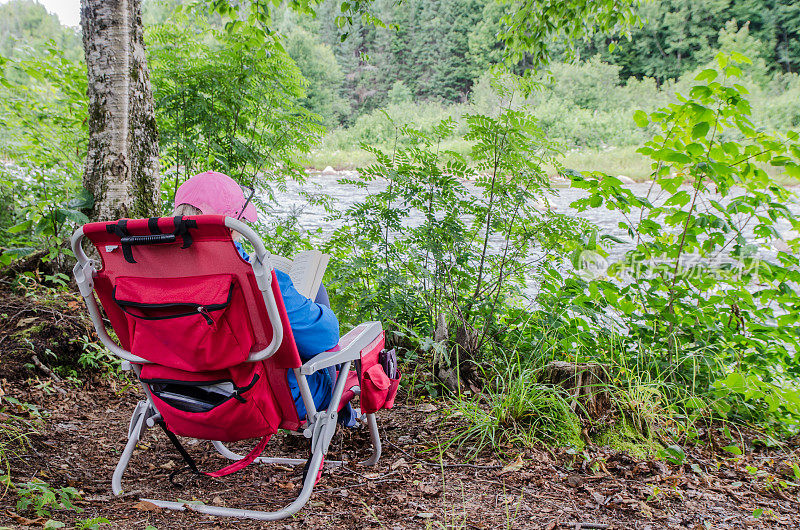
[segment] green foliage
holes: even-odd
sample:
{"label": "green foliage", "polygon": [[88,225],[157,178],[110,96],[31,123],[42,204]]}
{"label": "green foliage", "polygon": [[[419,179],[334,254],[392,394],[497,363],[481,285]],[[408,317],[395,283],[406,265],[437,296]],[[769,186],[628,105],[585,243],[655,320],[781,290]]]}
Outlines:
{"label": "green foliage", "polygon": [[[74,29],[62,26],[59,22],[57,16],[48,13],[45,7],[39,3],[29,0],[13,0],[0,6],[0,55],[15,59],[23,59],[37,54],[51,45],[63,51],[68,59],[73,61],[81,59],[83,53],[83,49],[78,32]],[[17,72],[11,75],[18,80],[26,79],[24,72]]]}
{"label": "green foliage", "polygon": [[329,127],[334,126],[341,122],[349,111],[349,106],[346,101],[339,93],[344,76],[338,63],[329,45],[317,43],[315,37],[307,31],[297,28],[288,34],[283,41],[286,51],[296,64],[302,75],[308,81],[307,96],[302,105],[321,118],[324,124]]}
{"label": "green foliage", "polygon": [[109,520],[104,517],[94,517],[82,521],[78,521],[75,528],[79,530],[98,530],[103,526],[113,524]]}
{"label": "green foliage", "polygon": [[791,0],[748,0],[732,2],[721,0],[690,1],[686,0],[662,0],[658,2],[643,3],[639,9],[639,16],[646,22],[643,26],[631,30],[629,39],[618,40],[614,35],[598,35],[591,44],[583,47],[584,54],[600,53],[604,60],[620,65],[624,76],[653,77],[662,82],[668,79],[675,79],[712,59],[716,50],[725,45],[726,36],[720,32],[728,25],[737,23],[744,28],[759,42],[760,51],[768,70],[797,71],[800,60],[800,49],[796,44],[800,29],[800,8]]}
{"label": "green foliage", "polygon": [[88,372],[114,373],[119,369],[120,363],[120,359],[109,351],[104,345],[93,341],[89,337],[84,335],[79,339],[74,339],[76,343],[80,344],[82,350],[77,362],[78,366]]}
{"label": "green foliage", "polygon": [[38,517],[50,517],[50,510],[57,509],[69,509],[81,513],[83,509],[74,505],[72,501],[80,498],[80,494],[75,488],[69,487],[54,488],[47,483],[35,477],[30,482],[14,485],[19,499],[17,503],[17,510],[21,512],[31,511]]}
{"label": "green foliage", "polygon": [[0,125],[0,154],[11,161],[0,166],[0,196],[14,199],[3,203],[0,219],[0,246],[4,250],[0,259],[5,265],[13,258],[43,247],[48,253],[45,259],[54,259],[60,264],[67,251],[62,245],[64,238],[78,225],[88,221],[83,211],[91,207],[92,198],[79,186],[87,140],[86,119],[86,73],[79,62],[69,60],[51,44],[40,56],[8,61],[5,71],[25,73],[26,82],[15,82],[12,75],[0,78],[0,110],[5,118]]}
{"label": "green foliage", "polygon": [[10,458],[19,456],[20,452],[28,446],[28,439],[30,435],[37,433],[40,426],[41,415],[36,407],[18,400],[9,396],[1,396],[0,401],[0,413],[3,417],[0,421],[0,469],[7,474],[10,469]]}
{"label": "green foliage", "polygon": [[392,86],[392,88],[387,95],[387,99],[390,104],[399,105],[407,104],[412,102],[413,95],[410,89],[401,81],[396,81]]}
{"label": "green foliage", "polygon": [[602,446],[606,446],[613,450],[626,452],[631,455],[641,459],[646,459],[656,455],[660,455],[663,450],[659,443],[652,439],[644,436],[641,431],[630,425],[624,420],[618,424],[612,425],[605,428],[601,428],[601,432],[597,435],[593,437],[596,444]]}
{"label": "green foliage", "polygon": [[[590,329],[586,340],[602,336],[602,311],[614,310],[623,329],[621,354],[634,359],[643,344],[664,349],[663,363],[674,363],[670,377],[694,391],[709,393],[729,366],[781,387],[786,383],[776,368],[782,366],[787,377],[798,377],[797,365],[792,359],[798,345],[797,299],[791,287],[800,279],[797,256],[782,251],[772,260],[756,254],[780,238],[779,225],[798,231],[800,221],[785,207],[792,194],[775,182],[763,167],[779,167],[788,176],[800,175],[800,146],[795,132],[783,137],[769,135],[756,129],[750,120],[750,105],[743,88],[737,81],[742,72],[738,65],[750,61],[740,54],[717,56],[717,69],[702,70],[686,98],[650,114],[636,112],[635,119],[640,126],[655,126],[658,132],[639,152],[653,159],[653,179],[663,195],[636,196],[615,178],[605,175],[573,176],[573,185],[587,191],[589,195],[573,204],[580,210],[602,207],[622,212],[627,220],[619,225],[627,232],[634,249],[628,252],[626,262],[610,266],[606,276],[587,281],[575,279],[552,290],[551,304],[582,309],[564,312],[563,320],[572,329]],[[782,412],[786,425],[800,421],[795,404],[787,394],[770,392],[769,413]],[[566,336],[560,346],[573,351],[574,336]],[[786,241],[795,250],[800,241]]]}
{"label": "green foliage", "polygon": [[685,452],[681,446],[677,445],[671,445],[666,447],[659,451],[658,456],[666,460],[674,465],[681,466],[685,462],[686,458]]}
{"label": "green foliage", "polygon": [[447,355],[444,362],[454,366],[460,350],[473,359],[505,344],[506,324],[498,324],[496,316],[512,300],[518,297],[534,252],[554,253],[567,234],[581,223],[539,208],[550,188],[543,164],[553,164],[556,149],[544,136],[534,120],[520,110],[505,109],[495,118],[482,115],[466,115],[464,141],[471,145],[470,166],[460,154],[439,149],[441,139],[452,134],[454,121],[445,119],[430,134],[398,125],[396,147],[391,153],[367,146],[378,162],[360,171],[358,178],[343,182],[378,189],[337,216],[341,224],[327,246],[341,258],[335,263],[334,300],[341,314],[395,321],[399,329],[418,329],[423,336],[431,334],[438,318],[443,318],[454,332],[465,336],[453,342],[452,359]]}
{"label": "green foliage", "polygon": [[485,389],[483,399],[478,400],[465,396],[452,400],[451,410],[464,421],[464,426],[456,429],[445,443],[445,447],[454,446],[467,449],[467,453],[473,458],[486,449],[501,452],[510,447],[532,447],[539,442],[554,447],[563,446],[582,447],[580,421],[570,408],[565,391],[558,387],[536,384],[536,372],[522,368],[518,360],[497,372],[493,379],[497,383]]}
{"label": "green foliage", "polygon": [[571,45],[589,37],[596,32],[620,32],[640,22],[635,7],[639,5],[638,0],[527,0],[520,2],[512,2],[504,0],[500,3],[510,7],[504,14],[502,20],[503,30],[499,35],[507,47],[506,56],[514,62],[526,61],[534,70],[547,64],[553,52],[552,46],[557,37],[564,40]]}
{"label": "green foliage", "polygon": [[305,96],[304,82],[299,70],[275,37],[266,35],[259,29],[246,25],[222,32],[215,31],[201,21],[190,22],[179,12],[166,23],[151,29],[148,35],[151,66],[164,165],[174,169],[165,183],[172,195],[182,181],[193,174],[211,168],[224,172],[241,182],[252,184],[260,178],[282,182],[286,175],[302,178],[302,157],[323,131],[316,123],[319,119],[299,104]]}

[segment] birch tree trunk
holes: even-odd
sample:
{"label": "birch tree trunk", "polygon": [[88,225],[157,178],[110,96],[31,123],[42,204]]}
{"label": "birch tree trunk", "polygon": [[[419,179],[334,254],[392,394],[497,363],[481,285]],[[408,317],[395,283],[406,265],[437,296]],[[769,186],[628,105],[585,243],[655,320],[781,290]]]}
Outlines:
{"label": "birch tree trunk", "polygon": [[152,95],[143,39],[140,0],[81,0],[81,22],[88,76],[89,122],[89,143],[83,182],[85,188],[94,194],[95,202],[92,218],[99,220],[111,220],[123,217],[146,217],[158,214],[160,198],[160,183],[157,130]]}

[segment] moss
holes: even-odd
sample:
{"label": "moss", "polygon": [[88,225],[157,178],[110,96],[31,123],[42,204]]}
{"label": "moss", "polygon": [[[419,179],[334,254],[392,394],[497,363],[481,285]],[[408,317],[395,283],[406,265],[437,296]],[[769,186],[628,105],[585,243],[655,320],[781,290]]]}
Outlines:
{"label": "moss", "polygon": [[635,457],[643,459],[651,457],[658,453],[663,447],[658,441],[651,437],[646,437],[634,428],[626,421],[604,428],[600,433],[593,437],[595,442],[601,446],[606,446],[614,450],[626,452]]}
{"label": "moss", "polygon": [[25,338],[42,333],[45,329],[46,325],[45,323],[39,323],[28,327],[27,327],[13,334],[14,338]]}

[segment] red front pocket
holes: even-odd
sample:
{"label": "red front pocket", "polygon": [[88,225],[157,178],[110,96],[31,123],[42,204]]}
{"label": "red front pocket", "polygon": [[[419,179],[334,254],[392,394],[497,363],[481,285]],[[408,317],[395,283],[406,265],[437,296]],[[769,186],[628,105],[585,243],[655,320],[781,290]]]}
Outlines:
{"label": "red front pocket", "polygon": [[199,373],[192,373],[149,364],[143,367],[141,380],[149,386],[154,403],[169,429],[177,435],[220,441],[236,441],[275,433],[280,422],[280,416],[261,362],[244,364],[231,369]]}
{"label": "red front pocket", "polygon": [[254,342],[246,312],[246,304],[240,288],[232,275],[214,275],[210,276],[164,279],[122,277],[118,279],[114,292],[114,300],[126,314],[132,353],[157,364],[190,371],[214,370],[239,364],[246,359]]}

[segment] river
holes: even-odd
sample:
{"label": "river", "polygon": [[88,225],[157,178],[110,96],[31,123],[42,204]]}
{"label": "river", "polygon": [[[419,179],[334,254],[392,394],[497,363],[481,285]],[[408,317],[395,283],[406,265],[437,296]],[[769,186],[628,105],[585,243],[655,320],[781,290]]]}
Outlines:
{"label": "river", "polygon": [[[288,182],[285,191],[275,190],[276,203],[271,214],[283,217],[289,215],[293,212],[297,214],[300,227],[307,230],[315,231],[321,228],[321,238],[326,241],[336,228],[335,221],[330,221],[330,215],[323,206],[310,204],[301,196],[301,192],[316,194],[326,194],[331,197],[334,207],[338,210],[343,210],[364,199],[367,193],[374,193],[386,187],[385,181],[373,181],[366,189],[340,183],[339,178],[355,176],[355,172],[342,172],[337,174],[311,173],[303,184],[295,181]],[[593,208],[580,212],[570,206],[573,202],[588,195],[586,191],[569,187],[556,187],[553,194],[549,199],[550,207],[557,212],[584,218],[597,226],[601,235],[605,234],[618,237],[624,241],[628,239],[628,234],[618,225],[626,218],[620,211],[601,208]],[[638,196],[646,196],[650,190],[650,200],[655,204],[662,204],[668,196],[666,192],[648,183],[630,183],[625,186]],[[631,244],[613,244],[609,250],[608,263],[618,262],[624,259],[626,252],[632,248]],[[779,241],[775,247],[758,249],[759,257],[770,260],[775,258],[778,250],[785,248]],[[798,236],[789,231],[790,227],[787,221],[780,221],[776,227],[779,233],[784,236]],[[800,203],[797,197],[787,206],[796,216],[800,215]],[[720,200],[719,196],[704,194],[699,197],[698,205],[704,205],[709,199]],[[745,237],[749,239],[753,238],[752,227],[748,227],[744,232]],[[409,222],[421,221],[412,218]],[[685,189],[691,191],[691,187],[687,185]]]}

